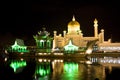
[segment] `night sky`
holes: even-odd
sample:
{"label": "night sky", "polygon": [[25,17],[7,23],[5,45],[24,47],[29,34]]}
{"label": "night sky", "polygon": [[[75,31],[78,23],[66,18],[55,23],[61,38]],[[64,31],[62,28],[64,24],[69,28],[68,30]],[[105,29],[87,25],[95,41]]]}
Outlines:
{"label": "night sky", "polygon": [[64,33],[62,31],[67,29],[68,21],[69,23],[72,19],[73,15],[75,15],[76,20],[80,23],[80,27],[85,37],[86,36],[92,36],[94,35],[93,26],[94,25],[93,22],[95,18],[97,18],[99,31],[100,33],[100,29],[104,29],[105,31],[105,40],[112,37],[113,42],[120,42],[120,24],[119,26],[120,20],[120,12],[119,5],[118,3],[113,1],[107,2],[105,2],[101,0],[92,0],[88,1],[84,0],[77,0],[79,1],[74,0],[70,1],[71,0],[57,0],[59,1],[55,0],[41,0],[37,1],[17,1],[13,3],[11,2],[5,3],[5,5],[1,8],[6,8],[1,10],[4,10],[2,11],[3,15],[2,14],[3,20],[1,20],[5,23],[0,24],[4,26],[0,28],[0,36],[3,36],[0,38],[7,36],[8,39],[8,35],[13,37],[16,38],[21,38],[27,40],[29,40],[33,38],[32,36],[36,34],[37,34],[38,31],[42,30],[42,27],[46,27],[46,30],[51,33],[51,36],[53,36],[53,32],[54,30],[58,31],[58,35],[60,33]]}

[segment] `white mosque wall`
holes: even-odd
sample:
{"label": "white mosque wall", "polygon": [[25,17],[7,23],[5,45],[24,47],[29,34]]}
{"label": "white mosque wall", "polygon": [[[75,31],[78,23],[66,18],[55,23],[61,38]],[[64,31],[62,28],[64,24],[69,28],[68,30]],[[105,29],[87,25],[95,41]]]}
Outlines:
{"label": "white mosque wall", "polygon": [[100,43],[99,46],[99,51],[110,52],[120,52],[120,43]]}

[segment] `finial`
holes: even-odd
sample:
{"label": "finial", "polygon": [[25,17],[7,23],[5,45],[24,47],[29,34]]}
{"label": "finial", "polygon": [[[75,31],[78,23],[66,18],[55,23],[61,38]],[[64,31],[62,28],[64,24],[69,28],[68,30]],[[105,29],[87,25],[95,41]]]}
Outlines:
{"label": "finial", "polygon": [[104,32],[104,29],[101,29],[101,32]]}
{"label": "finial", "polygon": [[15,41],[15,45],[17,45],[17,41]]}
{"label": "finial", "polygon": [[73,14],[72,22],[73,21],[75,21],[75,18]]}
{"label": "finial", "polygon": [[98,23],[97,19],[95,17],[94,23]]}

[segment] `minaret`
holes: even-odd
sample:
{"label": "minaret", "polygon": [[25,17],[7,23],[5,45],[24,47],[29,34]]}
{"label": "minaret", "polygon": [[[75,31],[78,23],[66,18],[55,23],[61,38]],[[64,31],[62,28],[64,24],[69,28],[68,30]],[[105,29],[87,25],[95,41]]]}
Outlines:
{"label": "minaret", "polygon": [[63,32],[63,37],[65,37],[66,33],[65,29]]}
{"label": "minaret", "polygon": [[52,49],[54,52],[54,50],[56,46],[56,41],[57,31],[53,31],[54,35],[53,44]]}
{"label": "minaret", "polygon": [[98,22],[96,18],[95,17],[94,24],[94,37],[98,37],[98,23],[97,25]]}
{"label": "minaret", "polygon": [[104,29],[101,29],[101,38],[103,44],[104,41]]}
{"label": "minaret", "polygon": [[54,31],[54,39],[57,35],[57,31]]}

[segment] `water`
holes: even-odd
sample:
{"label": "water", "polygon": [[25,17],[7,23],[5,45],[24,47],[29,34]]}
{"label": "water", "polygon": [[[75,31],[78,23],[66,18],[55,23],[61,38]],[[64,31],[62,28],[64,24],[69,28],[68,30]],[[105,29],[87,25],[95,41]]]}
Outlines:
{"label": "water", "polygon": [[[105,59],[112,59],[110,58],[105,58],[97,60],[99,59],[97,58],[90,58],[90,60],[78,59],[74,60],[74,59],[53,59],[47,58],[49,59],[43,58],[35,58],[26,57],[22,58],[7,58],[1,59],[0,66],[0,80],[120,80],[119,75],[120,77],[120,59],[116,60],[116,63],[114,60],[116,59],[113,59],[113,63],[111,62],[112,63],[105,62],[103,60]],[[98,63],[99,60],[101,60],[103,61],[103,63]],[[96,79],[97,78],[99,79]]]}

